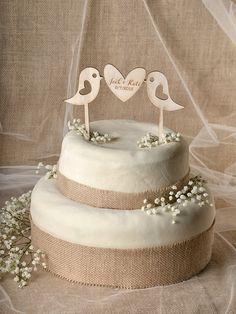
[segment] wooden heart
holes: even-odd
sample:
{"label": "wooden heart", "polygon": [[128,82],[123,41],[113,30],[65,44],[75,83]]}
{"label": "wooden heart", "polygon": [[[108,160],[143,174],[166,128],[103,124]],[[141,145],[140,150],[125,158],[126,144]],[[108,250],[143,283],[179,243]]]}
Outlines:
{"label": "wooden heart", "polygon": [[145,78],[146,74],[146,70],[142,68],[136,68],[129,72],[127,76],[124,79],[124,77],[120,72],[120,71],[110,64],[107,64],[104,69],[104,77],[107,84],[110,89],[120,100],[124,102],[131,98],[139,89],[141,86]]}
{"label": "wooden heart", "polygon": [[155,96],[160,99],[163,100],[167,100],[169,98],[168,95],[163,92],[163,85],[158,85],[158,87],[156,89]]}

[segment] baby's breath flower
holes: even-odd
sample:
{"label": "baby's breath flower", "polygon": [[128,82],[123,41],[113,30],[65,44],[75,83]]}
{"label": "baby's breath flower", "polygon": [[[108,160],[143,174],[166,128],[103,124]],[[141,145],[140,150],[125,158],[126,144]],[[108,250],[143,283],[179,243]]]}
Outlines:
{"label": "baby's breath flower", "polygon": [[152,212],[153,214],[157,214],[158,211],[157,208],[152,208]]}
{"label": "baby's breath flower", "polygon": [[155,204],[159,204],[160,203],[160,199],[158,198],[157,197],[154,201]]}
{"label": "baby's breath flower", "polygon": [[[17,198],[12,197],[10,201],[5,202],[5,206],[0,209],[0,273],[8,273],[14,275],[14,281],[16,281],[21,288],[25,286],[31,276],[31,274],[33,267],[29,266],[34,264],[40,265],[44,268],[46,267],[42,263],[42,258],[43,258],[41,250],[35,252],[34,248],[31,244],[30,231],[30,226],[29,211],[31,196],[31,191],[23,194]],[[31,253],[29,257],[29,252]]]}
{"label": "baby's breath flower", "polygon": [[172,216],[176,216],[181,215],[181,209],[188,206],[189,202],[192,202],[202,208],[205,204],[212,206],[214,205],[208,200],[209,195],[206,191],[206,188],[202,185],[207,182],[199,176],[195,176],[189,180],[187,185],[183,186],[179,191],[176,185],[171,186],[170,190],[167,192],[167,196],[162,196],[160,199],[156,198],[153,202],[149,202],[146,200],[144,200],[144,205],[142,208],[143,211],[150,215],[153,214],[155,215],[160,213],[159,209],[162,208],[162,211],[165,212],[171,211]]}
{"label": "baby's breath flower", "polygon": [[90,141],[98,144],[102,144],[105,143],[110,142],[114,139],[111,135],[107,134],[108,133],[103,134],[97,131],[92,131],[89,137],[87,131],[84,124],[81,123],[80,119],[73,119],[73,121],[68,121],[68,129],[71,130],[75,130],[77,134],[83,136],[87,141],[90,136]]}
{"label": "baby's breath flower", "polygon": [[137,142],[137,146],[140,148],[149,148],[160,146],[158,145],[174,142],[179,142],[180,140],[180,135],[181,134],[172,132],[173,133],[170,133],[164,134],[163,138],[160,140],[158,136],[151,133],[147,133],[146,135],[139,140]]}
{"label": "baby's breath flower", "polygon": [[[39,174],[40,173],[40,169],[43,168],[46,170],[46,177],[47,179],[56,178],[57,176],[57,165],[45,165],[41,162],[40,162],[37,167],[36,174]],[[21,197],[23,200],[23,196],[25,197],[29,197],[28,196],[27,194],[23,194]],[[21,198],[20,201],[22,201]]]}

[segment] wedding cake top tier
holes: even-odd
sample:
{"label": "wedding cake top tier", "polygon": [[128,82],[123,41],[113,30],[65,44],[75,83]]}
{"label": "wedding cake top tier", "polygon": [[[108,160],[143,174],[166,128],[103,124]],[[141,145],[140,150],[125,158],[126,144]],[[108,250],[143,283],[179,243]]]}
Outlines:
{"label": "wedding cake top tier", "polygon": [[[147,123],[128,120],[104,120],[91,123],[91,131],[97,131],[103,134],[107,133],[114,138],[111,142],[100,144],[85,140],[83,136],[78,135],[75,131],[70,131],[64,138],[60,157],[58,167],[59,172],[69,179],[84,185],[99,189],[129,193],[137,193],[150,190],[154,190],[174,184],[183,178],[189,172],[188,150],[188,146],[184,139],[180,136],[180,141],[163,144],[150,148],[142,148],[138,147],[137,142],[147,133],[157,134],[158,128],[156,124]],[[168,133],[173,132],[169,129],[165,128],[163,133]]]}

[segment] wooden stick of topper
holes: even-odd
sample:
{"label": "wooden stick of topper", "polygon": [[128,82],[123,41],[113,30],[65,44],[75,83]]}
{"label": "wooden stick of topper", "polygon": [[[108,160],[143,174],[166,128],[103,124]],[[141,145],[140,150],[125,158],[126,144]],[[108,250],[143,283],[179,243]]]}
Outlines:
{"label": "wooden stick of topper", "polygon": [[92,67],[88,67],[83,70],[80,74],[79,79],[79,84],[78,89],[76,93],[72,98],[65,100],[65,102],[75,105],[83,105],[84,107],[85,121],[85,126],[88,137],[89,140],[90,138],[90,132],[89,111],[89,103],[93,101],[97,96],[99,92],[100,86],[100,82],[103,77],[101,77],[99,71],[96,69]]}
{"label": "wooden stick of topper", "polygon": [[169,94],[168,83],[167,79],[163,73],[156,71],[150,73],[149,74],[146,81],[147,83],[147,93],[149,98],[153,105],[154,105],[160,109],[159,122],[158,132],[159,140],[163,140],[164,136],[163,129],[163,112],[164,110],[169,111],[173,111],[183,109],[184,107],[179,105],[172,100]]}

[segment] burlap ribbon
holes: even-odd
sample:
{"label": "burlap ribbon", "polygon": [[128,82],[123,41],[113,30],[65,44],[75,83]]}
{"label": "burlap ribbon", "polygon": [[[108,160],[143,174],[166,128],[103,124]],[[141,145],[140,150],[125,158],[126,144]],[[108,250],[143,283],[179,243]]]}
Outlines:
{"label": "burlap ribbon", "polygon": [[90,247],[68,242],[57,238],[41,230],[31,221],[32,242],[34,246],[39,248],[46,253],[47,259],[48,270],[53,273],[68,280],[88,285],[107,286],[123,288],[141,288],[150,287],[158,285],[165,285],[177,283],[185,280],[200,272],[208,263],[211,257],[214,229],[214,224],[207,230],[185,241],[163,246],[139,249],[117,249]]}
{"label": "burlap ribbon", "polygon": [[188,179],[189,175],[189,171],[185,176],[175,183],[169,186],[155,190],[151,190],[143,192],[137,193],[129,193],[106,190],[99,189],[82,184],[74,181],[68,178],[58,171],[57,172],[57,179],[56,183],[58,188],[63,195],[72,200],[92,206],[100,208],[121,209],[129,210],[135,209],[139,209],[142,205],[144,199],[154,200],[155,198],[164,196],[168,195],[172,185],[176,185],[178,189],[181,189]]}

